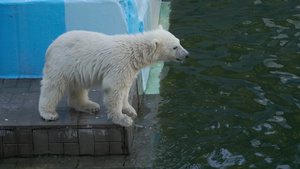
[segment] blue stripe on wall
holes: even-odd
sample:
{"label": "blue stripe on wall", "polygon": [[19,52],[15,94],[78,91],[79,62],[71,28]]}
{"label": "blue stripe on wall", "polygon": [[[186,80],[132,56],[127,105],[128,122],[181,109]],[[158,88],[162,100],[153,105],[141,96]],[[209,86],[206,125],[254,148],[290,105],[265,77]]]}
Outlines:
{"label": "blue stripe on wall", "polygon": [[65,24],[64,0],[40,1],[15,1],[13,2],[8,0],[7,2],[4,1],[0,2],[0,46],[0,78],[37,78],[42,77],[42,71],[45,60],[45,52],[47,48],[58,36],[66,31]]}
{"label": "blue stripe on wall", "polygon": [[137,8],[137,4],[136,6],[135,0],[120,0],[120,2],[119,2],[122,7],[125,18],[126,16],[126,20],[128,27],[128,33],[130,34],[134,34],[139,32],[143,32],[144,28],[143,22],[139,20],[138,15]]}

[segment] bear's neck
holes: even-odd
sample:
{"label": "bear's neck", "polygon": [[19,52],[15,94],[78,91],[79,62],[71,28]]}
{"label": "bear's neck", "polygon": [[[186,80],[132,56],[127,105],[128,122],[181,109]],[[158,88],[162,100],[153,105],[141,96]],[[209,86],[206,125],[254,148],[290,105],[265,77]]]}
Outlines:
{"label": "bear's neck", "polygon": [[153,50],[151,37],[148,36],[147,33],[144,32],[144,34],[129,35],[129,41],[128,39],[127,43],[131,43],[131,45],[127,45],[131,47],[129,53],[130,51],[131,62],[132,60],[131,64],[132,68],[138,71],[153,64],[153,63],[158,62],[154,59],[155,57],[154,56],[155,52]]}

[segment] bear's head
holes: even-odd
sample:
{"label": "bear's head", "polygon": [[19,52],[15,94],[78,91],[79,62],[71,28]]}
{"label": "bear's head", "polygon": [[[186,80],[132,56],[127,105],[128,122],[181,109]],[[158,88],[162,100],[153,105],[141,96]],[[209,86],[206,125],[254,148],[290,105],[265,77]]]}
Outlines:
{"label": "bear's head", "polygon": [[154,49],[156,58],[159,61],[169,61],[182,62],[187,58],[189,57],[189,52],[183,48],[180,44],[180,43],[179,39],[169,32],[163,29],[161,25],[157,29],[153,31],[154,35],[152,42],[152,45]]}

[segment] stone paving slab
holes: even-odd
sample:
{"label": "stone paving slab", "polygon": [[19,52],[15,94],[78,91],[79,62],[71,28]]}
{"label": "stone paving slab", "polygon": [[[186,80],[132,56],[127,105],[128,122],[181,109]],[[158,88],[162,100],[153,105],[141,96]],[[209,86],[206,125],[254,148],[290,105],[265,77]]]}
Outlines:
{"label": "stone paving slab", "polygon": [[89,93],[90,99],[100,104],[100,112],[93,114],[78,112],[68,107],[67,102],[67,94],[62,98],[57,107],[57,111],[60,117],[57,121],[44,121],[39,115],[38,108],[38,104],[40,88],[40,79],[24,79],[4,80],[0,79],[0,157],[24,156],[28,156],[46,154],[69,155],[120,155],[129,154],[131,143],[132,131],[132,127],[126,128],[113,124],[112,121],[107,119],[107,111],[103,103],[103,92],[100,87],[92,88]]}

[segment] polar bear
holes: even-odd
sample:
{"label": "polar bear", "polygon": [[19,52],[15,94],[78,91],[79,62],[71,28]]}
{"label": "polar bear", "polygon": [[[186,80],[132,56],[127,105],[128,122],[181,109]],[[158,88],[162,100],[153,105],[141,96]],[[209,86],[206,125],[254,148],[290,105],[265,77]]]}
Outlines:
{"label": "polar bear", "polygon": [[[133,121],[130,116],[136,116],[137,114],[134,108],[128,102],[128,96],[131,85],[140,70],[158,61],[172,61],[183,62],[190,54],[180,45],[180,41],[174,35],[160,27],[154,30],[133,35],[115,35],[111,36],[95,32],[85,31],[71,31],[63,34],[56,39],[48,48],[46,54],[46,59],[43,71],[43,78],[41,82],[41,91],[39,101],[39,108],[40,116],[45,120],[57,120],[59,116],[55,109],[58,103],[65,91],[69,92],[68,105],[77,111],[84,112],[95,112],[99,111],[100,107],[97,103],[90,101],[88,97],[88,89],[93,86],[101,85],[104,91],[104,101],[108,111],[108,117],[113,123],[127,127],[132,125]],[[121,113],[125,111],[128,115]]]}

